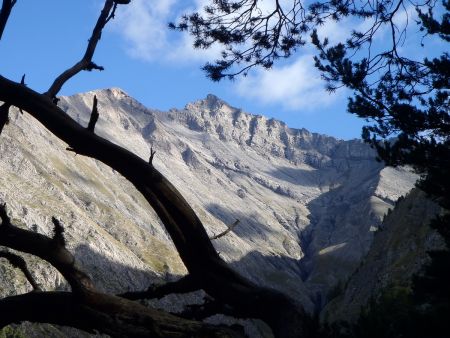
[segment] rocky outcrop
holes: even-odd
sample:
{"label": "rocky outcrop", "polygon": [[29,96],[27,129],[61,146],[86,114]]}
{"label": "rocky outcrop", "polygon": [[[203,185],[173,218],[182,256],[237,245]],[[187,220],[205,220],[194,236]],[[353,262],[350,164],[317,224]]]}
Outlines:
{"label": "rocky outcrop", "polygon": [[413,274],[417,273],[429,258],[427,251],[443,247],[443,241],[437,233],[431,230],[429,223],[440,211],[439,206],[425,197],[424,193],[416,189],[406,197],[397,203],[396,207],[385,219],[374,238],[373,243],[368,253],[346,283],[341,283],[336,290],[341,292],[325,308],[322,314],[322,319],[329,322],[340,320],[355,321],[358,317],[362,308],[368,304],[370,299],[377,299],[385,289],[395,287],[410,288]]}

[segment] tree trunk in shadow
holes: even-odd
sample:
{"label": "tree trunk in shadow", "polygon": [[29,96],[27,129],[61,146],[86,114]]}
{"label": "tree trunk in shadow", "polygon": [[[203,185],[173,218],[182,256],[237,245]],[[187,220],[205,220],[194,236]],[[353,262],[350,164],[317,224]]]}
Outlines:
{"label": "tree trunk in shadow", "polygon": [[29,113],[47,128],[53,134],[68,144],[72,151],[98,160],[116,170],[132,183],[143,195],[161,219],[171,237],[182,260],[191,275],[201,289],[215,299],[231,306],[237,315],[250,318],[259,318],[267,322],[277,337],[290,338],[304,337],[308,338],[313,336],[314,327],[312,319],[303,309],[292,300],[278,291],[258,286],[231,269],[220,257],[213,246],[202,223],[188,203],[174,186],[157,170],[153,166],[127,150],[104,139],[78,124],[54,104],[48,97],[0,76],[0,100],[16,106]]}

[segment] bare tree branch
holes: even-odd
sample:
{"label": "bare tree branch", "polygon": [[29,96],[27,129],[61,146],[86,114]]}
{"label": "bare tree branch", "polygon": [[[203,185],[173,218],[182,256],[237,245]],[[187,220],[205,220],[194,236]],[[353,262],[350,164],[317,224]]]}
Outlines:
{"label": "bare tree branch", "polygon": [[199,283],[190,275],[187,275],[174,282],[170,282],[162,285],[153,285],[149,287],[146,291],[136,291],[126,292],[117,296],[132,300],[143,299],[152,299],[157,298],[159,299],[167,295],[172,294],[189,293],[200,289]]}
{"label": "bare tree branch", "polygon": [[153,150],[153,146],[151,146],[150,152],[149,163],[152,167],[153,166],[153,162],[154,156],[156,153],[156,152],[157,151]]}
{"label": "bare tree branch", "polygon": [[212,240],[214,240],[224,236],[234,229],[238,224],[239,224],[240,220],[236,219],[234,223],[233,221],[233,224],[229,225],[227,229],[224,231],[210,238]]}
{"label": "bare tree branch", "polygon": [[217,314],[221,314],[228,315],[234,317],[239,317],[238,313],[232,308],[220,302],[218,302],[208,297],[205,297],[205,303],[201,304],[188,305],[182,312],[177,314],[179,316],[187,319],[196,320],[203,320],[207,318]]}
{"label": "bare tree branch", "polygon": [[0,135],[5,125],[7,125],[9,122],[9,110],[11,106],[12,105],[6,104],[8,103],[3,103],[0,107]]}
{"label": "bare tree branch", "polygon": [[113,337],[127,337],[131,338],[138,337],[184,337],[239,338],[244,336],[238,330],[187,320],[156,310],[152,309],[119,297],[98,293],[92,293],[83,300],[69,292],[40,292],[8,297],[0,300],[0,328],[12,323],[23,321],[28,321],[55,324],[74,327],[91,333],[100,332],[107,334]]}
{"label": "bare tree branch", "polygon": [[[219,303],[227,304],[237,312],[249,317],[265,320],[271,327],[277,337],[292,338],[301,336],[309,337],[312,330],[312,321],[303,309],[286,296],[274,290],[260,287],[230,268],[221,258],[213,246],[201,221],[189,204],[175,187],[152,165],[153,151],[149,163],[127,150],[93,133],[95,125],[95,101],[89,128],[83,128],[55,105],[56,96],[67,81],[82,70],[103,69],[93,62],[92,58],[104,27],[114,16],[116,7],[129,1],[107,0],[94,28],[85,53],[81,60],[58,76],[45,94],[39,94],[23,85],[0,76],[0,101],[5,102],[6,107],[13,105],[26,111],[40,122],[53,134],[68,144],[67,149],[103,162],[124,176],[141,192],[160,218],[168,231],[182,260],[189,271],[189,276],[178,283],[170,283],[155,290],[150,287],[149,293],[160,294],[179,290],[202,289]],[[43,305],[47,299],[56,303],[52,314],[40,314],[30,310],[24,312],[33,320],[39,321],[40,316],[44,316],[46,321],[54,320],[54,309],[62,306],[68,315],[59,320],[71,323],[67,316],[75,312],[77,320],[83,320],[88,327],[98,328],[115,336],[149,336],[149,327],[153,336],[162,337],[178,336],[227,337],[239,336],[234,329],[230,332],[198,322],[188,322],[150,309],[144,310],[127,299],[98,293],[89,277],[76,266],[74,257],[64,246],[63,228],[57,219],[53,219],[55,230],[54,239],[12,225],[7,215],[5,206],[0,206],[0,217],[2,221],[0,228],[0,245],[38,256],[52,264],[67,279],[79,301],[74,303],[73,295],[62,294],[26,295],[0,300],[0,310],[7,310],[19,304],[18,308],[28,304],[30,309],[35,301]],[[25,315],[16,314],[17,320],[25,320]],[[10,304],[3,308],[5,303]]]}
{"label": "bare tree branch", "polygon": [[13,7],[16,3],[16,0],[3,0],[2,7],[0,11],[0,40],[1,40],[3,33],[10,15],[11,11]]}
{"label": "bare tree branch", "polygon": [[117,4],[126,4],[131,1],[106,0],[104,6],[98,19],[88,43],[88,45],[84,55],[81,60],[58,76],[45,94],[51,98],[54,99],[65,83],[71,78],[83,70],[90,71],[94,69],[100,70],[104,70],[104,68],[95,64],[92,60],[96,47],[101,37],[102,31],[105,25],[114,17]]}
{"label": "bare tree branch", "polygon": [[143,195],[163,222],[173,241],[181,258],[188,270],[198,281],[201,288],[216,300],[229,305],[252,318],[259,318],[267,322],[278,337],[291,337],[310,336],[314,329],[313,322],[301,306],[280,292],[258,286],[232,269],[220,257],[213,246],[202,223],[192,208],[177,189],[155,168],[145,161],[131,152],[104,139],[82,127],[51,102],[50,98],[0,76],[0,100],[22,108],[38,120],[51,132],[65,142],[78,153],[101,161],[121,174],[133,184]]}
{"label": "bare tree branch", "polygon": [[97,99],[96,95],[94,95],[92,111],[91,114],[87,129],[92,132],[94,132],[95,126],[99,116],[97,105]]}
{"label": "bare tree branch", "polygon": [[26,262],[21,256],[14,254],[10,252],[2,251],[0,251],[0,258],[4,258],[8,260],[11,265],[19,269],[20,269],[34,289],[34,291],[41,291],[40,287],[30,272],[27,266]]}
{"label": "bare tree branch", "polygon": [[[38,256],[52,264],[68,281],[72,288],[72,292],[48,292],[32,293],[0,299],[0,328],[11,323],[23,321],[44,322],[70,326],[91,332],[95,330],[117,337],[242,337],[241,333],[236,330],[190,321],[156,310],[141,305],[123,298],[98,292],[95,288],[90,278],[76,266],[74,256],[63,246],[62,225],[54,217],[55,235],[51,238],[26,230],[20,229],[12,224],[6,210],[5,205],[0,205],[0,245]],[[21,257],[5,252],[0,252],[0,257],[5,257],[14,265],[22,269],[33,284],[37,286],[26,268],[26,264]]]}
{"label": "bare tree branch", "polygon": [[55,238],[50,238],[43,235],[14,226],[11,222],[6,211],[6,204],[0,205],[0,218],[2,221],[0,228],[0,244],[9,248],[37,256],[45,260],[55,267],[64,277],[69,283],[73,292],[82,293],[86,290],[94,289],[93,283],[89,276],[79,269],[75,264],[75,259],[71,253],[67,250],[61,241],[61,230],[55,230]]}

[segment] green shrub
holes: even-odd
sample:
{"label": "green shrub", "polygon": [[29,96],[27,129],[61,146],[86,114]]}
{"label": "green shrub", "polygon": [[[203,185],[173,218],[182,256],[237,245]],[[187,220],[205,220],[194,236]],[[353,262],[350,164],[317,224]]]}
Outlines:
{"label": "green shrub", "polygon": [[7,326],[0,330],[0,338],[25,338],[25,337],[21,331],[20,329],[9,326]]}

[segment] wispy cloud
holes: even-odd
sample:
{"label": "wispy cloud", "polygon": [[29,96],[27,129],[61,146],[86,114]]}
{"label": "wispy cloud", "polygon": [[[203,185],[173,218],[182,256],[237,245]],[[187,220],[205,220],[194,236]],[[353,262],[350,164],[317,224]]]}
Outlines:
{"label": "wispy cloud", "polygon": [[168,23],[177,21],[182,14],[199,11],[209,2],[205,0],[198,0],[190,2],[175,0],[161,0],[156,2],[152,2],[145,0],[133,0],[129,5],[120,7],[115,19],[112,23],[111,30],[122,36],[125,42],[125,47],[130,56],[146,61],[153,62],[157,61],[170,62],[175,61],[182,64],[204,62],[218,57],[221,49],[217,46],[206,50],[198,50],[193,48],[194,39],[189,35],[180,33],[172,32],[168,29]]}
{"label": "wispy cloud", "polygon": [[287,110],[298,110],[306,112],[315,110],[319,107],[329,106],[343,95],[340,92],[331,94],[324,89],[324,83],[314,65],[313,56],[309,54],[299,57],[290,64],[276,67],[268,71],[262,70],[257,70],[246,77],[238,79],[236,90],[239,95],[252,98],[264,104],[272,104],[280,106]]}
{"label": "wispy cloud", "polygon": [[167,37],[168,33],[167,25],[174,6],[177,0],[161,0],[156,2],[152,2],[144,0],[134,0],[129,5],[120,7],[115,19],[111,26],[113,31],[117,32],[124,38],[127,50],[132,57],[150,61],[160,58],[162,52],[168,49],[170,45]]}
{"label": "wispy cloud", "polygon": [[[214,46],[207,50],[197,50],[193,48],[193,38],[188,34],[181,34],[169,31],[167,27],[168,22],[177,20],[182,14],[201,10],[211,0],[196,0],[190,1],[170,0],[161,0],[156,3],[145,0],[133,0],[130,5],[121,7],[114,21],[112,29],[124,38],[127,50],[132,57],[151,62],[160,62],[181,67],[190,66],[198,67],[206,61],[212,61],[218,58],[222,47]],[[312,58],[313,51],[312,47],[304,47],[297,58],[291,57],[283,66],[276,66],[272,70],[253,69],[246,78],[238,78],[236,83],[233,87],[237,95],[253,98],[264,104],[281,106],[287,110],[313,111],[319,106],[332,105],[341,95],[327,93],[324,88],[324,83],[314,66]],[[319,34],[330,38],[331,42],[342,41],[350,32],[352,24],[346,20],[338,23],[331,21],[320,27]],[[272,2],[263,1],[261,11],[271,11],[268,7]],[[288,4],[289,0],[282,0]]]}
{"label": "wispy cloud", "polygon": [[327,37],[331,45],[341,42],[345,42],[350,35],[352,29],[355,29],[354,24],[350,18],[344,18],[339,21],[335,21],[330,19],[325,22],[324,24],[319,26],[317,30],[318,34],[321,39]]}

